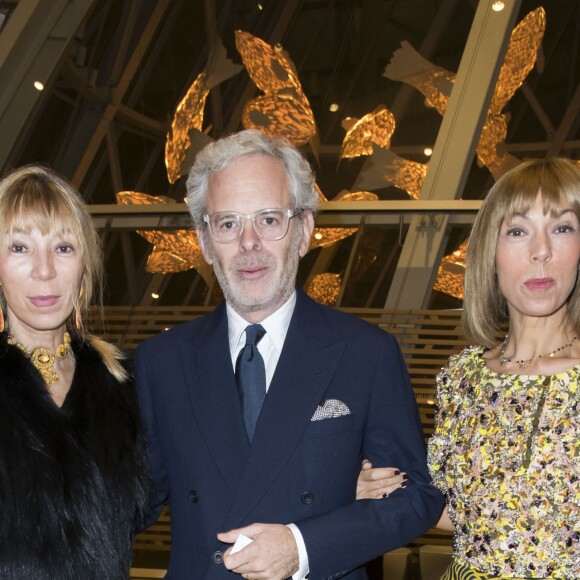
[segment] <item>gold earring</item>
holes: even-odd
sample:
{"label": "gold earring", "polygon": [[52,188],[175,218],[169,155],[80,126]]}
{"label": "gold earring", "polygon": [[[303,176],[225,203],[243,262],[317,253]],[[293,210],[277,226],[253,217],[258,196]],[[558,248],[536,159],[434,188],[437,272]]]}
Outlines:
{"label": "gold earring", "polygon": [[75,325],[77,329],[77,330],[81,330],[82,326],[81,310],[80,303],[81,300],[83,295],[83,289],[81,286],[78,299],[74,309],[75,315]]}
{"label": "gold earring", "polygon": [[[5,331],[5,322],[3,309],[2,304],[2,302],[4,301],[0,300],[0,333]],[[1,288],[1,283],[0,286]]]}

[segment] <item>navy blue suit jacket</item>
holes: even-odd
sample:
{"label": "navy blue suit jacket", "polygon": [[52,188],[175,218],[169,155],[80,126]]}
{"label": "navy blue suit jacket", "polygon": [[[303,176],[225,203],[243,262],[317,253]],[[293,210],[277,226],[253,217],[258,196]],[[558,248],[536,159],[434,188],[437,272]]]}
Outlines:
{"label": "navy blue suit jacket", "polygon": [[[420,420],[404,362],[395,339],[387,333],[352,316],[320,305],[300,291],[282,352],[261,413],[251,448],[247,439],[229,349],[226,309],[224,303],[209,315],[174,328],[142,343],[135,355],[139,398],[151,445],[151,465],[155,488],[153,508],[157,514],[163,503],[169,501],[172,526],[172,548],[167,579],[235,579],[220,561],[220,555],[227,547],[218,541],[215,534],[252,523],[295,523],[301,531],[308,551],[311,580],[338,578],[366,578],[363,563],[420,535],[438,519],[443,507],[443,497],[429,482]],[[355,501],[356,480],[365,456],[376,466],[396,466],[409,474],[409,485],[386,499]],[[330,398],[344,402],[351,414],[312,422],[316,408]]]}

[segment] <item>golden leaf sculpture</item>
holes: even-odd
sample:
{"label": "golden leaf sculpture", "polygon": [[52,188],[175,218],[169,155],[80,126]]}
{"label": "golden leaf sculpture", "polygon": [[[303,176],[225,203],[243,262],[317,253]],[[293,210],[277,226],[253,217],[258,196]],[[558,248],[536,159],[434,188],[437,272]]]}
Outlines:
{"label": "golden leaf sculpture", "polygon": [[308,288],[307,293],[310,297],[320,303],[330,306],[335,306],[339,295],[342,282],[342,278],[340,274],[328,273],[323,273],[315,276],[314,277]]}
{"label": "golden leaf sculpture", "polygon": [[282,136],[298,147],[312,141],[317,132],[313,113],[297,75],[295,67],[288,55],[283,50],[273,48],[264,41],[245,31],[237,30],[235,34],[236,38],[236,47],[252,81],[265,95],[252,99],[245,105],[242,117],[242,123],[245,129],[255,128],[271,136]]}
{"label": "golden leaf sculpture", "polygon": [[386,67],[383,76],[391,80],[403,82],[412,86],[425,96],[425,104],[429,107],[434,108],[439,114],[444,115],[455,79],[455,74],[435,65],[423,57],[407,41],[403,41],[400,48],[395,51],[389,63]]}
{"label": "golden leaf sculpture", "polygon": [[283,50],[277,50],[261,39],[247,32],[240,30],[235,30],[235,37],[236,47],[247,71],[254,84],[263,92],[270,95],[289,88],[293,88],[302,100],[307,100],[297,75],[295,67],[291,60]]}
{"label": "golden leaf sculpture", "polygon": [[412,197],[418,199],[420,191],[428,169],[428,165],[403,158],[388,150],[374,146],[372,155],[368,158],[353,187],[374,190],[391,184],[405,191]]}
{"label": "golden leaf sculpture", "polygon": [[[519,160],[506,152],[504,144],[507,133],[507,117],[500,113],[516,91],[522,84],[536,62],[545,30],[546,16],[543,8],[539,7],[525,16],[512,32],[504,60],[499,74],[483,128],[476,149],[479,163],[485,165],[496,179],[509,169],[518,164]],[[407,83],[421,92],[424,96],[427,105],[435,108],[441,115],[445,113],[450,93],[456,78],[455,74],[434,65],[420,55],[408,42],[404,41],[395,53],[385,69],[384,76],[390,79]]]}
{"label": "golden leaf sculpture", "polygon": [[[316,227],[313,232],[309,249],[310,251],[319,247],[329,247],[337,242],[350,236],[357,232],[359,228],[332,228]],[[378,199],[377,195],[371,192],[362,191],[354,192],[342,191],[331,201],[374,201]],[[323,193],[318,188],[319,194]]]}
{"label": "golden leaf sculpture", "polygon": [[[195,268],[209,285],[212,269],[204,260],[195,230],[182,229],[169,231],[155,230],[137,230],[137,233],[154,246],[148,259],[146,270],[153,273],[173,273]],[[142,193],[130,191],[123,191],[116,194],[117,202],[122,205],[139,204],[155,204],[176,203],[173,199],[162,196],[152,196]]]}
{"label": "golden leaf sculpture", "polygon": [[527,14],[513,30],[503,63],[497,80],[488,114],[495,115],[501,112],[536,64],[546,26],[546,12],[541,6]]}
{"label": "golden leaf sculpture", "polygon": [[211,48],[206,69],[200,73],[192,84],[179,104],[173,117],[171,129],[167,136],[165,150],[165,161],[169,183],[174,183],[189,170],[196,153],[211,139],[202,132],[204,111],[207,97],[212,88],[241,71],[243,67],[235,64],[227,58],[225,49],[220,42]]}
{"label": "golden leaf sculpture", "polygon": [[373,150],[372,147],[373,143],[387,150],[390,146],[390,140],[395,128],[395,119],[392,113],[384,106],[380,106],[371,113],[364,115],[361,119],[351,118],[344,119],[342,125],[346,130],[346,134],[343,140],[340,156],[341,159],[358,157],[364,155],[371,155]]}
{"label": "golden leaf sculpture", "polygon": [[477,153],[477,161],[480,166],[486,166],[496,180],[507,171],[520,163],[520,160],[506,151],[505,140],[507,136],[508,117],[503,114],[494,115],[488,114],[483,125],[479,141],[476,149]]}
{"label": "golden leaf sculpture", "polygon": [[[493,115],[500,113],[535,65],[545,30],[546,18],[544,8],[540,7],[525,16],[513,30],[490,104],[489,113]],[[433,64],[420,55],[407,41],[403,41],[385,69],[383,76],[390,79],[407,83],[423,94],[429,106],[435,108],[442,116],[445,112],[449,96],[456,78],[455,74]]]}
{"label": "golden leaf sculpture", "polygon": [[443,258],[439,267],[434,287],[435,290],[445,293],[458,299],[462,300],[464,296],[464,278],[466,261],[466,257],[468,242],[464,241],[459,248]]}
{"label": "golden leaf sculpture", "polygon": [[315,181],[314,186],[315,190],[317,193],[320,201],[323,202],[328,200],[317,183]]}
{"label": "golden leaf sculpture", "polygon": [[292,95],[276,94],[260,96],[249,101],[244,108],[242,115],[242,123],[245,129],[257,129],[271,136],[283,136],[296,146],[299,147],[309,142],[313,135],[314,124],[310,109]]}

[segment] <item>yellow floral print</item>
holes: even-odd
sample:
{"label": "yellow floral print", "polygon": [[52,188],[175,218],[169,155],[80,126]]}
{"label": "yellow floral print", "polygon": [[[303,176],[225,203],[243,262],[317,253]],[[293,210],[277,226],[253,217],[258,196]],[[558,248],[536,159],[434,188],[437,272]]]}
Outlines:
{"label": "yellow floral print", "polygon": [[471,347],[450,359],[448,366],[437,377],[438,409],[435,433],[429,443],[429,465],[434,484],[446,494],[450,516],[456,527],[454,556],[490,576],[514,578],[580,579],[580,392],[578,385],[580,366],[551,376],[499,374],[489,370],[483,357],[485,348]]}

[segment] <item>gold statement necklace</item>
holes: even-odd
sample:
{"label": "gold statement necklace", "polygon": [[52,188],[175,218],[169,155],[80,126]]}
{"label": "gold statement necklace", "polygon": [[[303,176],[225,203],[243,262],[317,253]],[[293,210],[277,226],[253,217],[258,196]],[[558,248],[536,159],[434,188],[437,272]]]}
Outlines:
{"label": "gold statement necklace", "polygon": [[13,337],[9,335],[7,339],[8,343],[19,348],[40,373],[48,389],[61,378],[54,370],[55,359],[61,360],[67,357],[70,350],[71,341],[69,333],[65,332],[62,344],[58,345],[54,354],[49,348],[43,347],[38,347],[32,350],[29,349],[21,343],[15,341]]}

